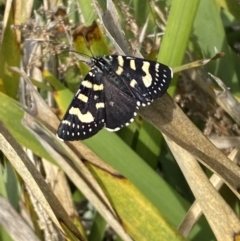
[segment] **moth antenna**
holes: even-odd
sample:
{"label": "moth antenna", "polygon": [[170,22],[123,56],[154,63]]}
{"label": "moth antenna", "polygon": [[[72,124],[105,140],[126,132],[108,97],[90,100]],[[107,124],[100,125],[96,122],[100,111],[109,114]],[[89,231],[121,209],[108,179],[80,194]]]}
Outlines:
{"label": "moth antenna", "polygon": [[[81,53],[77,51],[70,49],[67,51],[74,53],[75,57],[76,57],[81,61],[89,65],[91,65],[92,61],[91,60],[91,56],[88,55],[84,53]],[[86,57],[83,57],[84,56]]]}

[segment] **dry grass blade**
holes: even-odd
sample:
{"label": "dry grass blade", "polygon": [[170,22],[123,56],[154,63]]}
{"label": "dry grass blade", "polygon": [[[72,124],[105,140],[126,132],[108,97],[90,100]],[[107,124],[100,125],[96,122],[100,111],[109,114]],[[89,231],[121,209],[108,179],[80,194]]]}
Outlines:
{"label": "dry grass blade", "polygon": [[[102,15],[102,12],[101,12],[98,4],[96,0],[94,5],[100,19],[101,19],[109,37],[117,50],[119,54],[125,54],[130,56],[133,55],[133,51],[131,50],[123,32],[124,31],[118,31],[122,28],[121,27],[118,17],[118,14],[116,9],[112,1],[108,0],[107,3],[107,9]],[[141,55],[139,52],[135,52],[134,56],[141,57]]]}
{"label": "dry grass blade", "polygon": [[[40,240],[33,231],[19,215],[12,207],[8,201],[2,197],[0,197],[0,207],[1,205],[0,214],[0,223],[8,233],[14,241],[23,241],[27,240],[36,241],[40,241]],[[11,221],[14,220],[14,222]]]}
{"label": "dry grass blade", "polygon": [[240,170],[238,166],[233,163],[222,153],[205,137],[202,134],[191,122],[183,113],[170,97],[167,93],[162,98],[156,101],[150,106],[139,111],[140,115],[153,124],[167,136],[180,146],[188,151],[211,170],[220,176],[221,176],[224,181],[236,195],[240,198],[239,192],[238,192],[240,185]]}
{"label": "dry grass blade", "polygon": [[78,215],[77,212],[76,208],[72,199],[71,192],[66,175],[65,174],[62,169],[53,164],[48,161],[43,159],[43,165],[45,172],[45,178],[47,182],[51,187],[54,193],[59,200],[70,217],[74,217]]}
{"label": "dry grass blade", "polygon": [[[202,210],[200,205],[196,200],[192,205],[181,224],[180,224],[178,229],[186,238],[192,229],[192,228],[202,214]],[[218,190],[222,187],[223,183],[222,179],[217,175],[215,174],[213,174],[210,179],[210,181],[215,188],[217,190]],[[233,150],[229,155],[229,159],[233,161],[235,164],[239,160],[240,154],[239,150],[239,146]]]}
{"label": "dry grass blade", "polygon": [[[116,14],[116,10],[113,6],[113,4],[111,1],[107,1],[107,3],[108,9],[102,15],[102,11],[97,1],[94,1],[94,5],[95,9],[103,23],[106,24],[110,23],[110,29],[113,25],[115,28],[111,29],[113,33],[114,32],[116,31],[113,29],[118,29],[120,26],[119,21],[117,18],[118,14]],[[124,54],[121,47],[119,46],[124,45],[127,49],[129,53],[131,53],[131,49],[130,51],[128,44],[125,41],[125,39],[122,34],[118,36],[120,38],[118,38],[120,43],[117,43],[115,40],[114,36],[113,36],[108,32],[108,28],[106,28],[108,35],[113,43],[114,43],[116,48],[120,54]],[[109,8],[113,11],[114,11],[115,14],[111,14]],[[116,17],[114,18],[111,16],[115,15]]]}
{"label": "dry grass blade", "polygon": [[33,104],[32,102],[32,107],[31,109],[27,109],[23,107],[25,110],[25,111],[29,113],[33,116],[39,119],[47,128],[53,132],[56,131],[56,127],[59,123],[59,122],[58,118],[54,115],[52,111],[46,103],[42,98],[38,92],[36,91],[32,85],[32,84],[25,72],[16,67],[10,67],[9,69],[14,72],[19,74],[19,75],[23,77],[23,78],[29,86],[30,90],[31,89],[32,98]]}
{"label": "dry grass blade", "polygon": [[193,68],[199,67],[203,65],[205,65],[211,61],[221,58],[225,55],[224,54],[223,52],[220,52],[216,53],[213,57],[205,59],[198,60],[190,63],[188,63],[178,67],[174,67],[173,71],[175,72],[173,73],[181,72],[179,71],[187,70]]}
{"label": "dry grass blade", "polygon": [[2,46],[2,42],[3,40],[4,34],[7,24],[9,17],[9,15],[11,10],[12,0],[10,0],[6,2],[5,12],[4,14],[3,25],[2,34],[1,32],[0,46]]}
{"label": "dry grass blade", "polygon": [[211,184],[197,161],[190,153],[183,149],[167,137],[165,137],[168,144],[185,177],[187,180],[190,187],[210,225],[218,241],[232,240],[235,234],[240,232],[240,222],[237,216]]}
{"label": "dry grass blade", "polygon": [[0,123],[0,128],[1,132],[0,135],[0,148],[16,170],[23,179],[39,202],[45,210],[55,224],[59,229],[63,231],[60,224],[58,220],[61,220],[69,229],[73,233],[81,240],[85,240],[73,224],[70,219],[66,212],[58,200],[52,192],[50,188],[46,183],[41,175],[17,142],[5,127],[1,121]]}
{"label": "dry grass blade", "polygon": [[240,105],[239,103],[228,89],[227,87],[220,79],[213,75],[209,73],[209,74],[217,83],[220,87],[221,87],[222,91],[218,91],[217,89],[213,89],[215,93],[217,98],[216,99],[217,103],[235,120],[239,125],[240,123]]}
{"label": "dry grass blade", "polygon": [[220,137],[215,136],[211,136],[207,138],[219,149],[224,149],[236,147],[240,142],[240,137],[234,136],[223,136],[225,137],[218,136]]}

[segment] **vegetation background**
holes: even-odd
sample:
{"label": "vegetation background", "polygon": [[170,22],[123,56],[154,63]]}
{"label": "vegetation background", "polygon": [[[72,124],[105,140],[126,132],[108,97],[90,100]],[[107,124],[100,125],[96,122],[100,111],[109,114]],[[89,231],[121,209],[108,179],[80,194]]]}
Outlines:
{"label": "vegetation background", "polygon": [[[239,83],[240,69],[239,53],[240,27],[240,2],[236,0],[150,0],[124,0],[111,2],[106,0],[42,1],[31,0],[17,1],[1,1],[2,27],[0,54],[0,160],[0,240],[115,240],[195,240],[238,240],[240,231],[239,210],[240,171],[237,164],[240,120],[238,99],[240,87]],[[159,61],[172,67],[175,73],[174,78],[168,92],[183,111],[166,95],[151,106],[141,110],[134,123],[116,133],[110,133],[104,130],[88,140],[71,143],[60,143],[55,136],[59,121],[88,69],[66,50],[65,46],[73,48],[83,54],[98,56],[115,53],[139,56]],[[225,52],[225,57],[220,57],[216,52]],[[208,72],[220,79],[209,77]],[[208,181],[211,176],[213,185]],[[210,59],[216,55],[216,60]],[[92,27],[79,27],[84,25]]]}

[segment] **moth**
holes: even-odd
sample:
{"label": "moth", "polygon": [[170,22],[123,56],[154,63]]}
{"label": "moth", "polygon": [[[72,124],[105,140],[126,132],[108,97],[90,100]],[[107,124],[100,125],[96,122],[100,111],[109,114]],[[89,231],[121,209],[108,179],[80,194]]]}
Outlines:
{"label": "moth", "polygon": [[98,57],[92,57],[89,65],[91,69],[85,77],[75,95],[58,128],[57,135],[61,140],[66,141],[82,140],[91,137],[97,133],[103,128],[105,128],[110,131],[117,131],[121,128],[130,124],[133,120],[137,110],[141,106],[150,105],[152,101],[162,96],[167,90],[170,84],[173,74],[171,68],[158,62],[144,59],[127,56],[113,55]]}

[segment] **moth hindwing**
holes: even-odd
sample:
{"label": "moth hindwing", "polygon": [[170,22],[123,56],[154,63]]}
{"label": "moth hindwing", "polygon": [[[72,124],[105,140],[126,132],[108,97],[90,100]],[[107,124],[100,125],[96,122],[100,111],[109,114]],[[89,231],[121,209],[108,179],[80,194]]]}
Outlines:
{"label": "moth hindwing", "polygon": [[57,136],[61,139],[66,141],[81,140],[88,138],[94,135],[104,127],[110,131],[116,131],[132,122],[137,110],[139,106],[144,106],[149,105],[153,100],[162,96],[168,88],[172,78],[172,70],[167,66],[155,61],[148,60],[126,56],[111,55],[109,56],[97,57],[91,58],[91,69],[82,82],[73,99],[65,115],[58,128]]}

